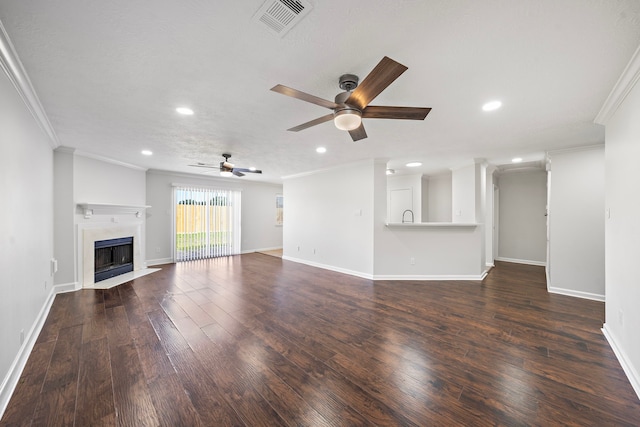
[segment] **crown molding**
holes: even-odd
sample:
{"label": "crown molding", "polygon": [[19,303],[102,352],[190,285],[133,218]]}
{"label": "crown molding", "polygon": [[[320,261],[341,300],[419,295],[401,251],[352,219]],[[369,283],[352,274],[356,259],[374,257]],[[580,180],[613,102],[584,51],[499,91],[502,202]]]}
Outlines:
{"label": "crown molding", "polygon": [[374,159],[367,159],[363,160],[355,161],[353,162],[319,169],[285,176],[282,176],[281,179],[286,180],[299,178],[309,176],[315,175],[328,172],[343,170],[347,168],[356,167],[366,165],[370,165],[377,164],[377,161]]}
{"label": "crown molding", "polygon": [[147,168],[124,162],[107,157],[87,152],[80,150],[74,149],[73,153],[76,155],[87,158],[89,158],[107,163],[113,164],[119,166],[125,167],[130,169],[142,171],[146,172]]}
{"label": "crown molding", "polygon": [[47,137],[53,149],[57,148],[60,144],[56,134],[38,97],[22,64],[1,21],[0,24],[0,66],[17,91],[27,108]]}
{"label": "crown molding", "polygon": [[72,147],[62,146],[63,145],[56,147],[55,151],[58,152],[70,154],[74,154],[76,150],[76,149]]}
{"label": "crown molding", "polygon": [[606,125],[638,81],[640,78],[640,46],[639,46],[619,78],[594,120],[596,124]]}
{"label": "crown molding", "polygon": [[546,152],[546,156],[547,160],[551,159],[554,154],[563,154],[582,151],[593,150],[604,149],[605,145],[603,142],[598,144],[589,145],[583,146],[579,146],[550,150]]}

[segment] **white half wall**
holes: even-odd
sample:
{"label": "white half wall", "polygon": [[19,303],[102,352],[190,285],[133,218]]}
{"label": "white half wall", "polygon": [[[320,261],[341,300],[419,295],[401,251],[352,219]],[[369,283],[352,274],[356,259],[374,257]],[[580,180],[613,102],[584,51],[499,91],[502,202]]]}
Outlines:
{"label": "white half wall", "polygon": [[603,301],[605,294],[605,224],[605,177],[604,146],[592,146],[583,148],[547,153],[551,163],[549,209],[549,246],[548,285],[549,291]]}
{"label": "white half wall", "polygon": [[[636,392],[640,398],[640,341],[639,337],[640,325],[640,281],[638,277],[638,263],[640,259],[640,170],[638,163],[640,156],[640,86],[636,82],[606,125],[605,163],[606,167],[605,234],[606,296],[605,310],[606,314],[605,332]],[[630,70],[629,77],[637,77],[640,72],[640,48],[635,55],[635,67]]]}
{"label": "white half wall", "polygon": [[[152,265],[173,262],[172,233],[172,198],[173,184],[178,184],[242,190],[241,242],[242,252],[250,252],[267,249],[281,248],[283,227],[276,224],[275,196],[282,193],[282,186],[274,184],[269,184],[235,178],[225,179],[207,176],[173,173],[161,171],[147,171],[146,176],[146,204],[152,207],[147,210],[146,221],[146,244],[147,264]],[[285,212],[287,208],[287,201],[285,197]],[[287,219],[285,214],[285,224]]]}
{"label": "white half wall", "polygon": [[498,246],[499,252],[497,259],[539,265],[545,265],[547,245],[546,240],[546,231],[547,175],[544,170],[535,170],[531,171],[512,171],[501,173],[498,180],[498,187],[500,192],[499,203],[499,242]]}

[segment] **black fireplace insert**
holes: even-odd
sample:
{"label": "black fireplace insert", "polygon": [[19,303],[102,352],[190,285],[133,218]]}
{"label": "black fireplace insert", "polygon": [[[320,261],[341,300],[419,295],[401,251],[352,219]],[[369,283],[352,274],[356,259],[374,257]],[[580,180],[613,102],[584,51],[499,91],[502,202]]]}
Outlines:
{"label": "black fireplace insert", "polygon": [[133,272],[133,237],[95,241],[94,276],[94,283],[129,272]]}

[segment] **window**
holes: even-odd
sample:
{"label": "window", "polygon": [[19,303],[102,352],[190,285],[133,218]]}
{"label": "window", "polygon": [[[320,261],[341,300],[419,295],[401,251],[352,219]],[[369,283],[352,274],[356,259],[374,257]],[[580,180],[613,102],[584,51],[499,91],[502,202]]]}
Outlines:
{"label": "window", "polygon": [[176,261],[182,261],[215,257],[237,254],[241,253],[241,229],[240,225],[241,203],[241,192],[236,190],[217,189],[177,186],[174,189],[175,247]]}

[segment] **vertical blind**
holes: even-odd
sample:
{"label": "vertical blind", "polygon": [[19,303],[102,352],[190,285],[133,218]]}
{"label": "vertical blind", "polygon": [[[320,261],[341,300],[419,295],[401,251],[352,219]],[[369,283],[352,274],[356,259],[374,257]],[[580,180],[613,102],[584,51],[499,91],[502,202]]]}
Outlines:
{"label": "vertical blind", "polygon": [[174,186],[175,236],[176,260],[182,261],[233,255],[241,253],[241,223],[240,219],[241,209],[241,192],[236,190],[203,188],[183,186]]}

